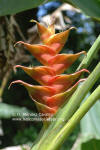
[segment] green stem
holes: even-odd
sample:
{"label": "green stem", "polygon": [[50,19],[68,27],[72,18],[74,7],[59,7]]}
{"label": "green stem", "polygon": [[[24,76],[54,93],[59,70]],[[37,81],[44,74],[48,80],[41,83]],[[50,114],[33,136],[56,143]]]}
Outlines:
{"label": "green stem", "polygon": [[[76,125],[88,111],[93,105],[100,97],[100,87],[99,85],[96,89],[89,97],[81,106],[72,117],[68,122],[60,131],[56,136],[50,143],[50,145],[48,140],[48,143],[45,143],[44,147],[46,148],[41,147],[46,150],[58,150],[58,149],[64,141],[69,135],[73,130]],[[47,146],[45,145],[47,144]]]}
{"label": "green stem", "polygon": [[86,68],[89,66],[93,59],[100,49],[100,34],[92,46],[89,50],[86,56],[81,63],[77,69],[77,71],[81,69]]}

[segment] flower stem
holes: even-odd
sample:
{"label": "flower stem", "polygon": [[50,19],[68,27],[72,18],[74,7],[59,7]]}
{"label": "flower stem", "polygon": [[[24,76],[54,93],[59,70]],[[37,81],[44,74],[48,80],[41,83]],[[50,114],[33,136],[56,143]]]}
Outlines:
{"label": "flower stem", "polygon": [[87,54],[77,69],[77,71],[81,69],[86,68],[89,66],[93,59],[100,49],[100,34],[92,46],[89,50]]}

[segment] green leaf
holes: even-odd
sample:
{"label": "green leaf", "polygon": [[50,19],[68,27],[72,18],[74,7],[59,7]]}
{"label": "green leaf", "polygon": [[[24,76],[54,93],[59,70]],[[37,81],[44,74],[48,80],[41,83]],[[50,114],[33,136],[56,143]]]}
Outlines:
{"label": "green leaf", "polygon": [[82,118],[81,125],[82,135],[89,137],[87,138],[91,137],[95,137],[96,139],[100,139],[100,103],[98,100],[97,102],[86,115],[83,119]]}
{"label": "green leaf", "polygon": [[77,143],[77,147],[73,150],[99,150],[100,148],[100,101],[97,101],[96,103],[88,112],[84,117],[81,122],[81,135],[79,141],[79,143]]}
{"label": "green leaf", "polygon": [[23,114],[25,116],[26,115],[30,113],[31,113],[33,112],[24,107],[20,107],[7,104],[3,103],[0,103],[0,118],[7,119],[7,118],[16,117],[23,117]]}
{"label": "green leaf", "polygon": [[79,8],[86,14],[89,16],[96,18],[100,20],[100,0],[69,0],[71,1],[67,0],[63,0],[66,2],[69,2],[73,4],[75,6]]}
{"label": "green leaf", "polygon": [[37,7],[41,4],[43,4],[44,0],[0,0],[0,16],[8,15],[17,13],[25,10],[30,9]]}
{"label": "green leaf", "polygon": [[95,150],[95,149],[99,150],[100,146],[100,103],[98,100],[97,102],[93,107],[86,115],[82,120],[81,123],[81,127],[82,135],[84,138],[84,143],[82,143],[82,149],[80,150]]}

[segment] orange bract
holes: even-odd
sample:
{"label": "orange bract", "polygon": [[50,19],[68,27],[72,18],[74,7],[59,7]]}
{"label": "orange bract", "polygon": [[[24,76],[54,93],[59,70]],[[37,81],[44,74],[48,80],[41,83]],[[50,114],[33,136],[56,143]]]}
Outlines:
{"label": "orange bract", "polygon": [[63,47],[65,43],[68,38],[69,33],[72,28],[69,29],[63,32],[56,34],[55,33],[54,24],[49,25],[48,28],[42,25],[38,22],[33,20],[33,22],[36,22],[39,34],[42,41],[44,45],[35,44],[33,45],[20,41],[16,43],[16,45],[20,43],[24,45],[29,52],[39,61],[46,66],[30,67],[26,67],[19,65],[17,65],[14,67],[23,69],[25,72],[35,80],[41,84],[40,86],[34,85],[29,84],[19,80],[17,81],[12,82],[11,85],[17,83],[19,83],[23,85],[27,89],[30,96],[35,103],[39,111],[40,112],[46,115],[47,114],[46,118],[50,117],[54,114],[56,113],[60,106],[64,104],[64,102],[69,100],[69,98],[77,88],[79,82],[86,80],[84,79],[79,80],[80,76],[85,72],[89,72],[87,71],[89,70],[83,69],[73,74],[67,75],[66,74],[60,75],[62,73],[74,63],[78,58],[81,54],[85,54],[85,51],[75,54],[58,54]]}

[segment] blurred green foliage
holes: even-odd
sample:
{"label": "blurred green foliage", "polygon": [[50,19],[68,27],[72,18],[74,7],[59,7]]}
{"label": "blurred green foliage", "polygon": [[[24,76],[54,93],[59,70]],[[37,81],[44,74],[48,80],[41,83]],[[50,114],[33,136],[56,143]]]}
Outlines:
{"label": "blurred green foliage", "polygon": [[36,1],[32,0],[26,1],[28,0],[20,0],[22,1],[18,0],[17,1],[15,0],[8,0],[10,1],[7,0],[3,1],[5,0],[0,0],[0,16],[8,15],[17,13],[28,9],[33,9],[31,8],[39,7],[37,6],[41,4],[45,1],[43,0],[38,0]]}
{"label": "blurred green foliage", "polygon": [[16,145],[20,145],[24,143],[29,144],[31,146],[34,140],[37,138],[39,130],[38,132],[38,128],[37,128],[33,126],[28,127],[30,128],[26,128],[22,130],[22,132],[19,131],[21,130],[19,130],[13,139],[13,143]]}
{"label": "blurred green foliage", "polygon": [[75,129],[74,131],[64,143],[61,148],[61,150],[71,150],[72,146],[74,143],[80,131],[80,129],[79,124]]}
{"label": "blurred green foliage", "polygon": [[79,8],[87,15],[92,17],[97,18],[100,20],[100,14],[99,16],[100,12],[100,1],[98,0],[87,0],[89,1],[85,0],[82,1],[78,0],[65,0],[63,1],[71,3]]}

